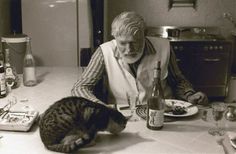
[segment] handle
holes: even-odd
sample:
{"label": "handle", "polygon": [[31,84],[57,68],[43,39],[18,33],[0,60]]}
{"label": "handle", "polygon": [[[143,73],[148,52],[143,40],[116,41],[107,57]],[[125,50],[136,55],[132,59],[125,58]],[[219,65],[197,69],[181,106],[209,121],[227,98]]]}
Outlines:
{"label": "handle", "polygon": [[205,58],[204,61],[207,62],[217,62],[221,60],[218,58]]}
{"label": "handle", "polygon": [[176,58],[176,62],[179,62],[182,61],[178,58]]}

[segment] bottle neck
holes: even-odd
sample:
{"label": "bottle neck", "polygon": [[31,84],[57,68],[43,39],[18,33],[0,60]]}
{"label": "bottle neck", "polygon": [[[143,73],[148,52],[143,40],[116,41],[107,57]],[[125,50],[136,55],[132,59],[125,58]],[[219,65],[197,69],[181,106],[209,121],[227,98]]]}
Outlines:
{"label": "bottle neck", "polygon": [[0,61],[4,61],[4,55],[2,50],[0,48]]}
{"label": "bottle neck", "polygon": [[154,83],[160,82],[161,80],[161,69],[159,68],[155,68],[154,71]]}
{"label": "bottle neck", "polygon": [[162,90],[161,79],[161,70],[159,68],[155,68],[154,71],[154,77],[153,86],[153,90],[152,94],[153,96],[158,95],[163,98],[164,98],[163,89]]}
{"label": "bottle neck", "polygon": [[27,41],[26,50],[26,54],[32,55],[31,44],[30,40]]}
{"label": "bottle neck", "polygon": [[9,54],[9,49],[5,49],[5,64],[8,63],[6,64],[10,63],[9,55],[10,53]]}

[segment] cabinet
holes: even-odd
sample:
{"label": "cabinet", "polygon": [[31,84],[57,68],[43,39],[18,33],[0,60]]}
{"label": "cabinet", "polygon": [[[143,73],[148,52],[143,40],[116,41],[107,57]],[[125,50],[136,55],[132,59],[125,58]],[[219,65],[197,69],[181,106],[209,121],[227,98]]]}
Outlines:
{"label": "cabinet", "polygon": [[171,42],[172,49],[173,49],[176,55],[177,61],[180,68],[183,73],[186,77],[193,85],[196,90],[206,93],[209,98],[222,98],[226,97],[227,93],[228,84],[230,75],[231,64],[232,62],[231,58],[232,42],[226,41],[220,40],[222,41],[185,41]]}

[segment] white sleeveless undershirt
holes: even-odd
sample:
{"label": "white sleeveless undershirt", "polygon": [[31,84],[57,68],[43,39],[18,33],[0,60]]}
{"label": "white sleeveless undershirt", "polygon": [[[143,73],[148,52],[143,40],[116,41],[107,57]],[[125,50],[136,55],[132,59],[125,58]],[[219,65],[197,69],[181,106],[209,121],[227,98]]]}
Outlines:
{"label": "white sleeveless undershirt", "polygon": [[168,73],[168,68],[170,53],[170,45],[168,40],[160,38],[154,37],[147,37],[152,44],[156,51],[154,54],[146,54],[141,61],[138,67],[137,72],[137,76],[136,78],[133,76],[128,64],[121,59],[114,56],[114,52],[117,48],[116,41],[112,40],[101,45],[100,46],[102,50],[104,58],[105,66],[108,78],[108,92],[109,90],[108,99],[108,103],[115,104],[127,104],[126,92],[131,96],[138,96],[140,104],[146,104],[147,100],[151,93],[152,89],[153,75],[154,65],[157,60],[161,60],[161,67],[162,71],[161,74],[162,84],[166,98],[171,98],[172,94],[170,87],[166,84],[166,80]]}

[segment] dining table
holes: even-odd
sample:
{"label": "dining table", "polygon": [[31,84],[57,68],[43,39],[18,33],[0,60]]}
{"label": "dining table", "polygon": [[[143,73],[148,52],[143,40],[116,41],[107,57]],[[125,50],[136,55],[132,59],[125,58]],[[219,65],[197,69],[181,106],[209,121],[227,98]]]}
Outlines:
{"label": "dining table", "polygon": [[[79,149],[77,153],[84,154],[235,154],[236,150],[230,143],[229,133],[236,133],[236,122],[225,120],[225,135],[221,136],[213,136],[208,133],[209,129],[215,125],[212,121],[206,121],[202,119],[203,111],[209,111],[210,113],[211,108],[202,106],[198,106],[198,112],[193,115],[185,117],[164,117],[172,120],[165,121],[162,129],[158,130],[149,130],[146,125],[146,120],[140,117],[138,121],[128,121],[125,129],[120,134],[112,134],[108,132],[98,132],[98,133],[95,139],[95,144]],[[56,101],[64,97],[71,96],[71,90],[74,84],[79,78],[82,72],[82,68],[78,67],[36,67],[37,85],[30,87],[24,86],[22,80],[22,74],[18,74],[19,78],[19,87],[11,89],[5,98],[0,98],[0,107],[3,107],[12,96],[18,100],[14,107],[21,106],[27,106],[34,110],[38,111],[40,115],[51,105]],[[38,124],[37,120],[28,131],[14,131],[0,130],[0,154],[49,154],[56,153],[45,148],[40,138]],[[223,140],[222,144],[219,144],[219,140]],[[129,110],[123,111],[120,112],[129,112]]]}

